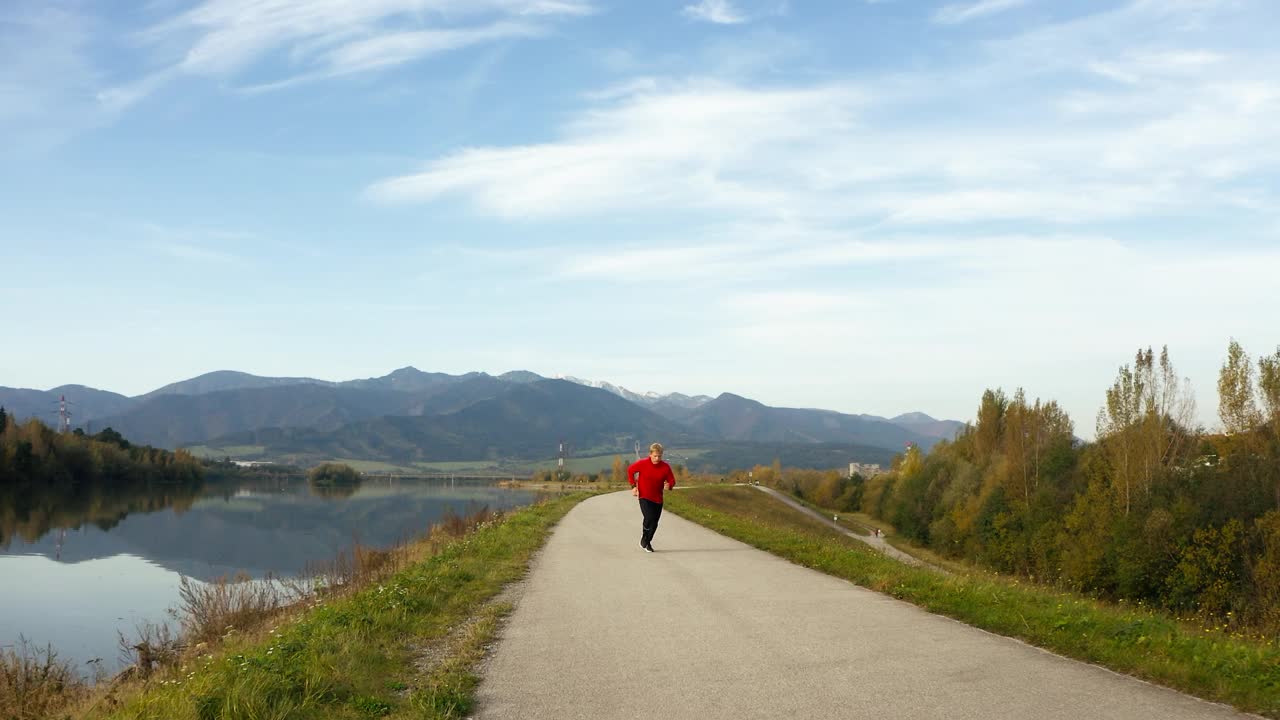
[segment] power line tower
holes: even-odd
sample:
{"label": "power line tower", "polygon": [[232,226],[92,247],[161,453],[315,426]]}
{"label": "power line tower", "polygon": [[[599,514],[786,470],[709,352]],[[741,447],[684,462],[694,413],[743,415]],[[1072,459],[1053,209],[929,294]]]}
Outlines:
{"label": "power line tower", "polygon": [[66,399],[65,395],[61,395],[59,400],[58,417],[58,428],[59,432],[66,433],[70,432],[71,428],[71,420],[72,414],[69,406],[71,403]]}
{"label": "power line tower", "polygon": [[634,443],[635,460],[640,460],[640,444],[637,438]]}
{"label": "power line tower", "polygon": [[557,467],[559,472],[564,470],[565,452],[565,443],[563,439],[559,443],[558,458]]}

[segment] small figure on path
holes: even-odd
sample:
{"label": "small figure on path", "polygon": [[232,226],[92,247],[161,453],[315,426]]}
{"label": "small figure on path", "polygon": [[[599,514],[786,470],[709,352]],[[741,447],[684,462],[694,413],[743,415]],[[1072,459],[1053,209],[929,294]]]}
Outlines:
{"label": "small figure on path", "polygon": [[653,443],[650,447],[649,457],[635,462],[628,469],[627,474],[628,480],[632,487],[632,495],[638,497],[642,516],[642,534],[639,546],[647,552],[655,552],[651,542],[659,521],[662,511],[664,484],[667,489],[674,488],[675,480],[674,473],[669,465],[662,460],[663,446],[659,443]]}

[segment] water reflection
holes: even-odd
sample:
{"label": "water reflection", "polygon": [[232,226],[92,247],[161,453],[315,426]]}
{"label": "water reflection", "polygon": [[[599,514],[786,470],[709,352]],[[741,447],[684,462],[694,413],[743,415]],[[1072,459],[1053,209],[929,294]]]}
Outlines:
{"label": "water reflection", "polygon": [[357,540],[365,545],[386,546],[421,533],[449,512],[460,514],[483,507],[508,509],[533,502],[533,492],[500,488],[488,482],[375,478],[337,493],[311,488],[303,477],[187,487],[101,488],[63,488],[57,491],[0,493],[0,646],[14,642],[20,633],[38,644],[52,643],[62,656],[82,661],[97,657],[115,662],[117,629],[130,633],[139,622],[164,620],[165,609],[175,605],[180,574],[206,581],[245,570],[257,578],[269,573],[288,575],[300,573],[310,564],[327,561]]}

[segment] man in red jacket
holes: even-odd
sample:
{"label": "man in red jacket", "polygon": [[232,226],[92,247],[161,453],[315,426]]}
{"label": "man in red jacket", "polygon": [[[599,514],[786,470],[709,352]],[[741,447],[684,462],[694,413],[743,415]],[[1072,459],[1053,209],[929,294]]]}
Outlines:
{"label": "man in red jacket", "polygon": [[628,468],[628,480],[632,487],[632,495],[638,497],[643,519],[640,547],[650,553],[655,552],[651,542],[659,521],[662,511],[664,484],[667,489],[674,488],[675,480],[674,473],[669,465],[662,460],[663,446],[658,443],[652,443],[649,458],[638,460]]}

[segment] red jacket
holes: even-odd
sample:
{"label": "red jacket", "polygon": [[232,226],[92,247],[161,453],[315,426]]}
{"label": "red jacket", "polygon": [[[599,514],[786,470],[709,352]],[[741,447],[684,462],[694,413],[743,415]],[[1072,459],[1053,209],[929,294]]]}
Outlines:
{"label": "red jacket", "polygon": [[628,469],[627,475],[630,485],[639,487],[639,497],[658,503],[663,503],[664,482],[668,489],[673,488],[675,484],[675,478],[671,468],[664,460],[654,464],[650,458],[646,457],[633,463]]}

